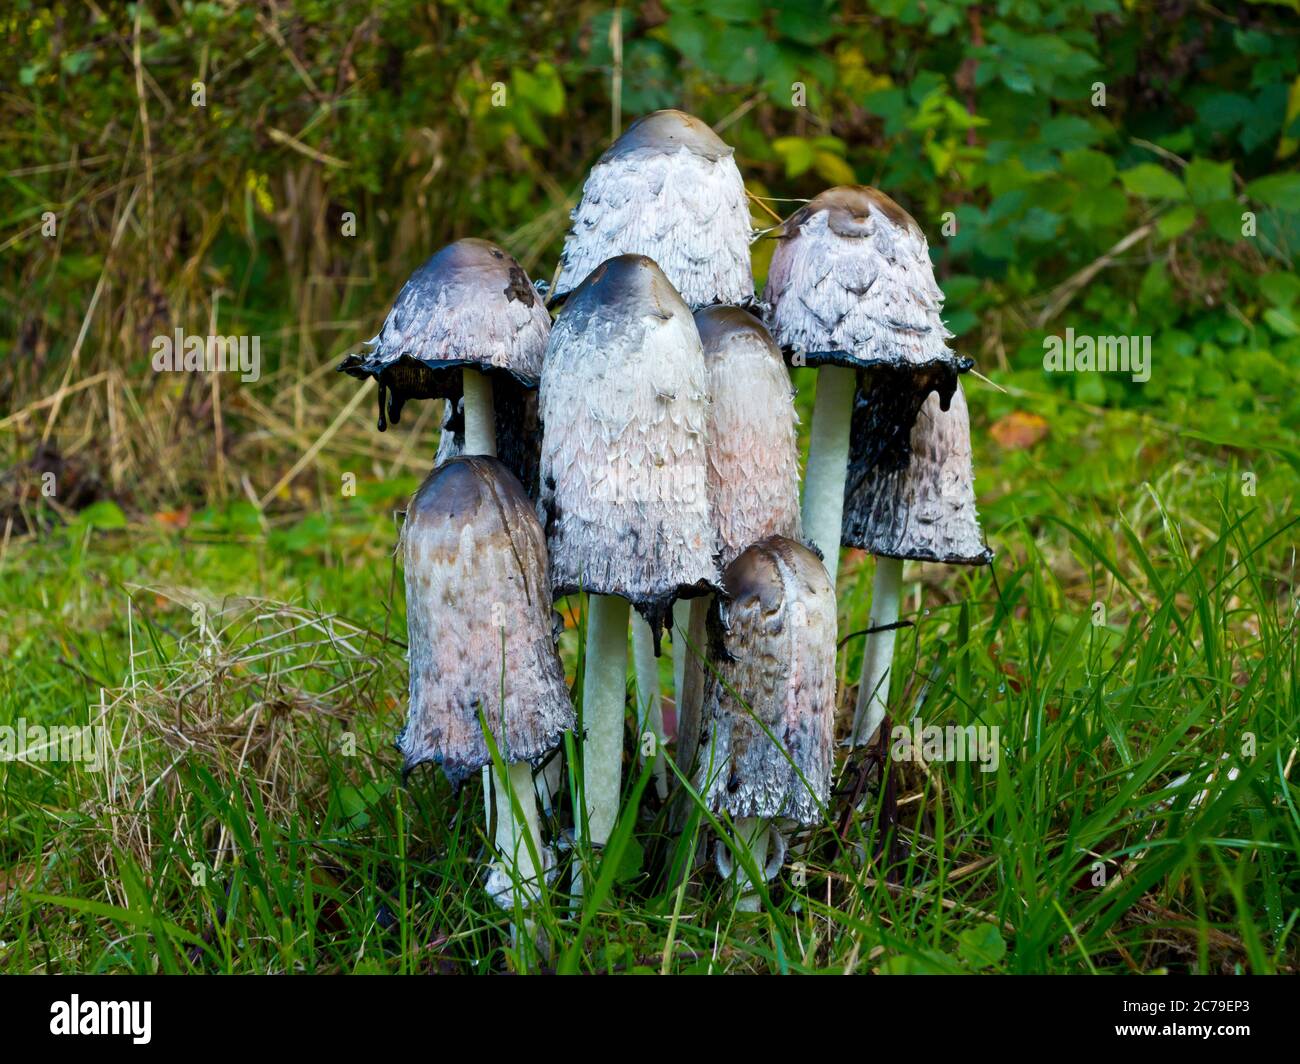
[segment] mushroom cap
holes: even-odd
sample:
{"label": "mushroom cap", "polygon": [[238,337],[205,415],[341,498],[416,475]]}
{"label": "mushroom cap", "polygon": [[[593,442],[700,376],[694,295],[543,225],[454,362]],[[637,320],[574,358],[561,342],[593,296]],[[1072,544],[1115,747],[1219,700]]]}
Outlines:
{"label": "mushroom cap", "polygon": [[[550,327],[550,316],[519,263],[501,248],[485,240],[466,238],[447,245],[420,267],[403,286],[378,335],[368,342],[372,350],[349,356],[338,368],[358,378],[376,377],[380,392],[380,430],[385,428],[385,413],[393,423],[399,422],[402,403],[411,398],[458,398],[462,366],[474,367],[527,388],[536,388]],[[386,391],[393,396],[386,411],[383,399]]]}
{"label": "mushroom cap", "polygon": [[749,246],[752,230],[744,185],[730,148],[702,120],[679,111],[665,109],[638,119],[604,154],[589,173],[564,246],[554,297],[564,299],[602,262],[622,254],[643,254],[655,260],[692,309],[716,303],[754,303]]}
{"label": "mushroom cap", "polygon": [[600,162],[604,163],[642,151],[657,154],[672,154],[684,149],[713,162],[734,155],[734,149],[725,143],[707,123],[693,115],[676,109],[662,109],[643,116],[634,121],[602,156]]}
{"label": "mushroom cap", "polygon": [[562,733],[575,727],[575,717],[557,650],[544,534],[522,486],[498,459],[476,456],[451,458],[431,472],[410,502],[402,535],[410,653],[409,709],[406,724],[397,740],[406,773],[424,762],[437,762],[454,786],[492,760],[479,722],[482,713],[505,762],[535,761],[558,744]]}
{"label": "mushroom cap", "polygon": [[866,459],[861,437],[870,436],[871,394],[859,393],[855,405],[851,435],[851,458],[846,490],[842,532],[842,542],[880,556],[954,564],[981,565],[990,562],[994,554],[984,543],[976,508],[968,410],[959,384],[946,410],[939,393],[928,395],[911,430],[909,458],[904,465],[893,464],[882,457],[873,462]]}
{"label": "mushroom cap", "polygon": [[711,614],[710,658],[712,665],[706,686],[703,714],[705,731],[695,785],[713,811],[736,817],[781,818],[808,825],[819,820],[830,793],[836,689],[836,598],[822,561],[806,546],[775,535],[752,545],[728,567],[723,577],[727,598],[716,603]]}
{"label": "mushroom cap", "polygon": [[794,406],[791,381],[780,352],[761,322],[747,311],[733,306],[715,306],[696,312],[695,320],[702,342],[710,396],[707,477],[711,514],[720,553],[720,564],[726,566],[751,544],[772,534],[802,539],[799,498],[798,416]]}
{"label": "mushroom cap", "polygon": [[553,587],[557,596],[580,590],[625,597],[649,622],[658,640],[664,617],[675,599],[712,590],[721,578],[715,562],[706,484],[707,383],[699,335],[689,310],[657,265],[645,256],[623,255],[600,265],[571,296],[556,322],[546,354],[539,395],[543,433],[539,511],[543,516],[550,549]]}
{"label": "mushroom cap", "polygon": [[944,297],[935,279],[924,234],[908,213],[885,194],[866,186],[838,186],[824,192],[792,214],[776,232],[777,243],[769,270],[764,300],[769,304],[768,324],[774,338],[787,353],[802,352],[805,365],[839,364],[854,368],[891,366],[918,372],[940,366],[954,374],[970,368],[971,362],[954,354],[946,344],[951,335],[941,319]]}

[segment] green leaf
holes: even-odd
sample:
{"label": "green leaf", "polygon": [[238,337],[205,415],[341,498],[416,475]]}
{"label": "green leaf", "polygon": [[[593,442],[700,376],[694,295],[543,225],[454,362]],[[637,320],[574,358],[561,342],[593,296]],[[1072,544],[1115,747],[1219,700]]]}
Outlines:
{"label": "green leaf", "polygon": [[1273,330],[1282,336],[1289,338],[1300,336],[1300,325],[1296,322],[1300,315],[1296,315],[1294,311],[1283,311],[1276,308],[1269,308],[1264,312],[1263,317]]}
{"label": "green leaf", "polygon": [[1267,299],[1277,307],[1285,309],[1300,299],[1300,277],[1293,273],[1278,272],[1261,276],[1258,283],[1261,291]]}
{"label": "green leaf", "polygon": [[1147,199],[1181,200],[1187,198],[1187,192],[1176,176],[1157,164],[1143,163],[1120,174],[1121,181],[1131,194]]}
{"label": "green leaf", "polygon": [[784,160],[787,177],[796,177],[804,173],[813,166],[815,150],[811,142],[801,137],[783,137],[772,141],[773,150]]}
{"label": "green leaf", "polygon": [[1254,109],[1250,99],[1240,94],[1227,92],[1218,92],[1207,97],[1197,109],[1199,116],[1205,125],[1216,132],[1230,131],[1253,117]]}
{"label": "green leaf", "polygon": [[1100,152],[1089,149],[1081,149],[1066,152],[1062,157],[1063,168],[1066,173],[1088,186],[1101,187],[1109,184],[1115,176],[1115,167],[1110,157]]}
{"label": "green leaf", "polygon": [[643,845],[633,836],[629,841],[620,858],[615,878],[616,883],[625,884],[631,882],[639,877],[643,869],[645,853]]}
{"label": "green leaf", "polygon": [[1124,217],[1128,204],[1124,195],[1118,188],[1112,187],[1097,188],[1085,187],[1080,189],[1075,201],[1073,215],[1075,221],[1083,228],[1103,228],[1117,223]]}
{"label": "green leaf", "polygon": [[998,929],[992,924],[985,923],[964,930],[958,935],[957,955],[973,968],[977,969],[990,967],[998,963],[1006,954],[1006,945]]}
{"label": "green leaf", "polygon": [[884,119],[886,135],[895,135],[903,126],[908,107],[906,94],[902,89],[890,88],[869,93],[863,100],[863,109]]}
{"label": "green leaf", "polygon": [[1185,173],[1187,191],[1193,203],[1205,205],[1230,198],[1232,192],[1232,163],[1217,163],[1202,159],[1195,159],[1188,166]]}
{"label": "green leaf", "polygon": [[1250,182],[1246,187],[1246,192],[1249,197],[1270,206],[1293,212],[1300,212],[1300,173],[1292,172],[1269,175]]}
{"label": "green leaf", "polygon": [[117,504],[110,500],[100,500],[93,503],[84,509],[77,515],[76,524],[86,527],[103,530],[123,528],[127,526],[127,521],[123,512]]}
{"label": "green leaf", "polygon": [[1174,208],[1160,218],[1157,224],[1157,231],[1160,237],[1167,240],[1172,239],[1187,231],[1195,221],[1197,217],[1197,213],[1194,207],[1184,204]]}
{"label": "green leaf", "polygon": [[67,53],[62,56],[60,63],[61,69],[66,73],[72,76],[77,76],[83,73],[93,63],[95,56],[95,50],[91,48]]}
{"label": "green leaf", "polygon": [[1072,115],[1064,115],[1055,117],[1042,124],[1039,133],[1039,140],[1048,147],[1063,151],[1086,147],[1096,141],[1101,134],[1088,120]]}
{"label": "green leaf", "polygon": [[817,45],[827,40],[834,33],[827,0],[788,0],[777,8],[776,25],[777,32],[784,37],[802,44]]}
{"label": "green leaf", "polygon": [[950,958],[946,955],[934,950],[927,950],[918,955],[896,955],[883,959],[879,968],[882,975],[931,975],[950,974],[952,970]]}
{"label": "green leaf", "polygon": [[751,24],[761,18],[763,5],[756,0],[712,0],[709,6],[710,13],[726,21],[736,23]]}
{"label": "green leaf", "polygon": [[1023,68],[1015,67],[1008,67],[1000,72],[1004,84],[1014,92],[1021,94],[1031,94],[1034,90],[1034,83],[1031,77]]}
{"label": "green leaf", "polygon": [[346,827],[350,830],[358,830],[367,827],[370,819],[367,810],[370,804],[363,792],[352,786],[344,786],[339,791],[339,798],[341,807],[346,819]]}
{"label": "green leaf", "polygon": [[1232,200],[1225,200],[1210,204],[1203,209],[1214,235],[1225,241],[1234,242],[1243,237],[1242,226],[1243,228],[1242,215],[1245,211],[1241,205]]}
{"label": "green leaf", "polygon": [[814,153],[814,168],[819,175],[832,185],[848,185],[855,184],[857,179],[852,167],[841,157],[829,151],[819,150]]}
{"label": "green leaf", "polygon": [[1151,307],[1162,303],[1166,301],[1171,290],[1168,272],[1163,259],[1156,259],[1147,269],[1139,286],[1138,299],[1140,306]]}

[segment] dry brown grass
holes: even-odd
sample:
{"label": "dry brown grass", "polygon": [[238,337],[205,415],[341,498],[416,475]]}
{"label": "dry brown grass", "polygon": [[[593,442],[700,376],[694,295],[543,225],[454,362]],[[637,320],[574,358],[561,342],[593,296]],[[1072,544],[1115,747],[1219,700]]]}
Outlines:
{"label": "dry brown grass", "polygon": [[[236,845],[227,828],[199,810],[177,769],[186,762],[202,766],[222,790],[238,791],[245,808],[262,807],[273,824],[292,824],[306,811],[323,812],[330,799],[331,759],[357,757],[357,769],[367,778],[388,770],[376,764],[394,729],[393,695],[401,690],[403,644],[341,618],[262,599],[241,598],[216,601],[201,592],[179,588],[133,587],[132,602],[172,604],[200,620],[160,666],[146,663],[153,656],[141,646],[146,625],[133,617],[134,656],[142,662],[126,685],[106,692],[93,724],[106,726],[111,744],[105,772],[93,774],[98,786],[82,810],[99,824],[84,855],[115,892],[123,891],[118,861],[126,854],[141,868],[149,868],[163,842],[175,843],[199,829],[207,853],[192,855],[216,873],[235,855]],[[251,839],[259,840],[257,822],[248,824]]]}

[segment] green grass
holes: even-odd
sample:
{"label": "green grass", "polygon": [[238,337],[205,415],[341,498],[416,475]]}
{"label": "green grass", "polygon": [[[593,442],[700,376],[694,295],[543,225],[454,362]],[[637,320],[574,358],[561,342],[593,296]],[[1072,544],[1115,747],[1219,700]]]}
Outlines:
{"label": "green grass", "polygon": [[[697,844],[729,828],[696,811],[679,837],[629,757],[623,813],[611,845],[593,861],[582,908],[571,913],[562,874],[532,915],[550,957],[512,948],[511,913],[496,910],[481,888],[482,796],[476,779],[455,796],[437,774],[420,770],[403,784],[393,740],[405,708],[404,611],[393,514],[415,480],[365,481],[357,498],[338,498],[337,480],[320,473],[319,504],[267,516],[245,503],[192,515],[187,527],[102,506],[48,533],[9,540],[0,570],[0,723],[107,724],[115,752],[105,773],[63,763],[0,763],[0,970],[11,972],[487,972],[520,965],[564,971],[1201,972],[1294,971],[1300,902],[1300,797],[1297,793],[1296,469],[1283,458],[1176,437],[1157,424],[1062,404],[1052,408],[1052,436],[1032,450],[999,452],[986,429],[1008,398],[972,388],[981,512],[998,560],[987,570],[909,567],[891,704],[905,722],[998,725],[1002,739],[996,772],[968,763],[894,763],[890,785],[859,758],[843,768],[831,810],[768,888],[764,914],[739,914],[711,865],[694,866]],[[872,563],[850,555],[841,568],[841,632],[864,628]],[[847,730],[861,641],[850,639],[841,652],[841,731]],[[576,676],[581,616],[561,644],[570,679]],[[844,815],[853,788],[864,795],[862,815]],[[1242,470],[1256,473],[1256,495],[1242,495]]]}

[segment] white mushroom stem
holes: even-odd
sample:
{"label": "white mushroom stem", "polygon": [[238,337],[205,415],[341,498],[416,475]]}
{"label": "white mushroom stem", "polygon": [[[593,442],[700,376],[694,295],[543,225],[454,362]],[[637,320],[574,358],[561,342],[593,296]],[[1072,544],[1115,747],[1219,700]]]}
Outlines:
{"label": "white mushroom stem", "polygon": [[[491,768],[496,811],[495,850],[505,863],[504,870],[523,890],[521,901],[527,904],[540,896],[540,880],[544,870],[539,868],[534,858],[534,852],[538,861],[542,860],[542,841],[534,793],[531,765],[526,761],[507,765],[504,776]],[[514,806],[517,801],[523,817],[515,815]]]}
{"label": "white mushroom stem", "polygon": [[678,768],[689,777],[692,772],[702,734],[702,708],[707,671],[704,662],[708,612],[713,596],[705,595],[690,600],[690,610],[686,636],[681,648],[682,656],[687,661],[682,693],[678,711],[678,724],[676,746]]}
{"label": "white mushroom stem", "polygon": [[647,622],[638,614],[632,618],[632,643],[637,692],[637,722],[638,748],[641,752],[643,763],[646,759],[647,734],[653,735],[654,780],[657,794],[662,799],[667,797],[667,770],[663,755],[663,745],[665,741],[659,671],[659,663],[654,651],[654,636]]}
{"label": "white mushroom stem", "polygon": [[[896,629],[869,633],[865,638],[862,673],[856,701],[852,741],[853,746],[867,745],[872,740],[886,715],[889,690],[891,665],[895,646]],[[899,559],[878,557],[876,563],[868,626],[872,628],[895,624],[899,617],[903,562]]]}
{"label": "white mushroom stem", "polygon": [[672,643],[674,686],[674,703],[677,715],[677,735],[680,743],[681,727],[681,719],[688,653],[685,643],[686,636],[689,629],[692,605],[691,600],[679,599],[673,605],[673,636]]}
{"label": "white mushroom stem", "polygon": [[[620,596],[589,595],[581,725],[583,729],[583,783],[587,822],[585,837],[579,820],[579,835],[594,845],[604,845],[612,832],[618,811],[621,787],[621,765],[626,685],[629,603]],[[573,894],[581,894],[581,877],[575,872]]]}
{"label": "white mushroom stem", "polygon": [[[766,875],[770,837],[770,821],[763,818],[740,818],[735,821],[735,841],[738,848],[742,847],[761,878]],[[742,863],[740,852],[734,852],[732,863],[735,889],[737,893],[736,907],[739,911],[760,912],[761,896],[753,890],[753,881]]]}
{"label": "white mushroom stem", "polygon": [[810,434],[809,453],[805,475],[802,517],[804,535],[822,552],[831,583],[835,587],[839,559],[845,484],[848,463],[851,419],[856,386],[856,371],[842,366],[824,365],[819,369]]}
{"label": "white mushroom stem", "polygon": [[475,369],[466,367],[462,370],[464,402],[464,454],[496,456],[493,389],[490,377]]}

